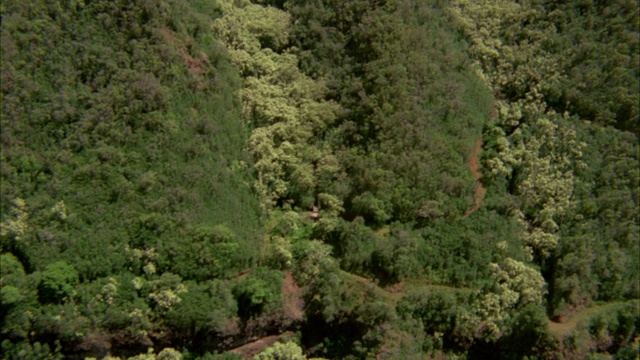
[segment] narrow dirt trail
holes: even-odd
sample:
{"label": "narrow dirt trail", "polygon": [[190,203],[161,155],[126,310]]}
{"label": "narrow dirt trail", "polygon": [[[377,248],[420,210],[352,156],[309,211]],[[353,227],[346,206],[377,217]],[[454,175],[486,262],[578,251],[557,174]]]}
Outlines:
{"label": "narrow dirt trail", "polygon": [[476,185],[474,197],[474,205],[467,210],[462,218],[466,218],[474,212],[478,210],[481,205],[485,195],[485,189],[480,181],[481,175],[479,171],[479,166],[478,155],[482,148],[483,140],[481,135],[477,141],[473,152],[469,162],[469,167],[471,171],[473,176],[477,183]]}

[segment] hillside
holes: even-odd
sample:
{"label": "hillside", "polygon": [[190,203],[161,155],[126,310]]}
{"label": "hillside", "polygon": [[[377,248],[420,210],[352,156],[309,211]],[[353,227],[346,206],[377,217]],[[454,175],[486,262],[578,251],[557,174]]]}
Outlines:
{"label": "hillside", "polygon": [[12,359],[424,359],[437,358],[486,359],[637,358],[640,354],[640,145],[639,141],[640,19],[636,1],[390,0],[277,0],[11,1],[0,3],[1,87],[0,140],[0,332],[3,358]]}

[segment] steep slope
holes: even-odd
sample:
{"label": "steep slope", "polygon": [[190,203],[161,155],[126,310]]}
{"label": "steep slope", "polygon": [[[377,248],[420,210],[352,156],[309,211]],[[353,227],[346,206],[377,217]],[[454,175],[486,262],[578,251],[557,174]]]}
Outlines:
{"label": "steep slope", "polygon": [[[3,351],[8,358],[39,344],[53,350],[59,340],[66,357],[73,354],[144,353],[151,344],[181,346],[184,336],[219,328],[236,314],[233,295],[220,302],[216,294],[229,294],[233,285],[211,280],[232,278],[238,271],[255,264],[261,242],[260,209],[251,189],[250,160],[243,151],[246,133],[241,126],[240,105],[235,95],[241,82],[222,49],[208,32],[217,10],[205,4],[154,0],[141,2],[113,1],[71,2],[12,1],[2,3],[1,39],[2,49],[2,110],[0,114],[1,177],[2,325]],[[189,308],[174,307],[182,302],[190,304]],[[208,321],[198,319],[204,311]]]}

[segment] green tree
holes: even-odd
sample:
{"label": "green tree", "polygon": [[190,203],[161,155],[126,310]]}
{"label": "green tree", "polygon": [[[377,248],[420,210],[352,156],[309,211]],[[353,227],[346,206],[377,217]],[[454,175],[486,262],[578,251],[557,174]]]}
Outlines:
{"label": "green tree", "polygon": [[341,210],[341,200],[330,196],[328,189],[319,188],[318,179],[339,171],[335,157],[327,147],[321,145],[323,134],[336,117],[340,109],[335,103],[322,99],[327,90],[322,81],[315,81],[300,72],[297,57],[288,50],[289,32],[291,21],[289,14],[276,8],[245,3],[227,7],[224,16],[215,22],[214,29],[225,42],[230,51],[231,57],[239,71],[246,76],[242,92],[244,120],[253,130],[247,146],[254,157],[258,178],[255,186],[271,207],[279,202],[292,200],[301,208],[309,208],[314,204],[327,206],[326,216]]}
{"label": "green tree", "polygon": [[252,358],[255,360],[305,360],[308,358],[302,354],[302,350],[299,345],[292,341],[290,341],[285,343],[277,342],[273,345],[267,348],[257,355]]}
{"label": "green tree", "polygon": [[279,307],[282,303],[282,275],[278,272],[264,268],[257,268],[250,273],[246,278],[240,280],[233,291],[238,303],[238,314],[245,319],[259,314],[263,312],[271,311]]}
{"label": "green tree", "polygon": [[488,289],[478,298],[472,313],[464,315],[463,319],[467,326],[478,329],[478,332],[490,340],[496,340],[502,337],[506,331],[511,329],[513,319],[520,310],[530,304],[541,305],[546,291],[543,277],[537,270],[510,258],[506,258],[501,264],[494,263],[490,264],[492,278],[496,283],[497,287]]}
{"label": "green tree", "polygon": [[0,237],[11,236],[16,241],[20,241],[29,228],[28,220],[29,216],[26,203],[23,199],[17,198],[14,202],[14,206],[11,211],[12,217],[14,218],[8,218],[0,223]]}
{"label": "green tree", "polygon": [[372,260],[375,271],[382,283],[394,283],[420,275],[420,268],[416,254],[418,244],[417,239],[409,230],[398,226],[393,226],[390,233],[386,238],[379,240],[376,249],[372,255]]}
{"label": "green tree", "polygon": [[233,289],[227,282],[215,280],[208,282],[197,284],[190,282],[185,283],[190,292],[180,294],[182,300],[173,306],[166,314],[166,322],[170,330],[175,333],[175,338],[186,344],[196,345],[199,341],[205,341],[211,332],[221,332],[223,328],[238,312],[238,306],[233,294]]}
{"label": "green tree", "polygon": [[177,304],[182,301],[181,294],[189,291],[186,285],[182,283],[182,280],[180,276],[170,273],[164,273],[156,280],[151,281],[152,290],[149,294],[149,298],[156,304],[155,308],[156,312],[163,315]]}
{"label": "green tree", "polygon": [[0,256],[0,287],[11,286],[20,287],[24,284],[26,275],[24,268],[21,262],[13,254],[9,253],[2,253]]}
{"label": "green tree", "polygon": [[14,344],[6,338],[1,344],[4,356],[8,359],[23,359],[46,360],[59,360],[64,359],[64,355],[61,352],[61,348],[59,342],[56,343],[56,349],[52,352],[48,344],[42,344],[38,342],[31,344],[25,342]]}
{"label": "green tree", "polygon": [[43,302],[59,302],[63,300],[70,300],[76,293],[74,288],[77,284],[79,280],[78,274],[74,267],[63,261],[59,261],[48,265],[42,273],[41,282],[39,286],[39,294]]}

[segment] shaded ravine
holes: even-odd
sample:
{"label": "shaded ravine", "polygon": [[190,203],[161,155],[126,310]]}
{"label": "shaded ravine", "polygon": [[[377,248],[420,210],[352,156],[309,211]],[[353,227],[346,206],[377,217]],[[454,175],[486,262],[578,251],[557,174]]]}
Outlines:
{"label": "shaded ravine", "polygon": [[483,140],[481,135],[477,141],[470,159],[469,163],[469,167],[476,182],[476,186],[474,196],[474,202],[473,206],[468,209],[464,214],[463,218],[467,217],[479,209],[485,196],[485,189],[480,181],[481,175],[479,171],[479,166],[478,155],[482,148]]}

